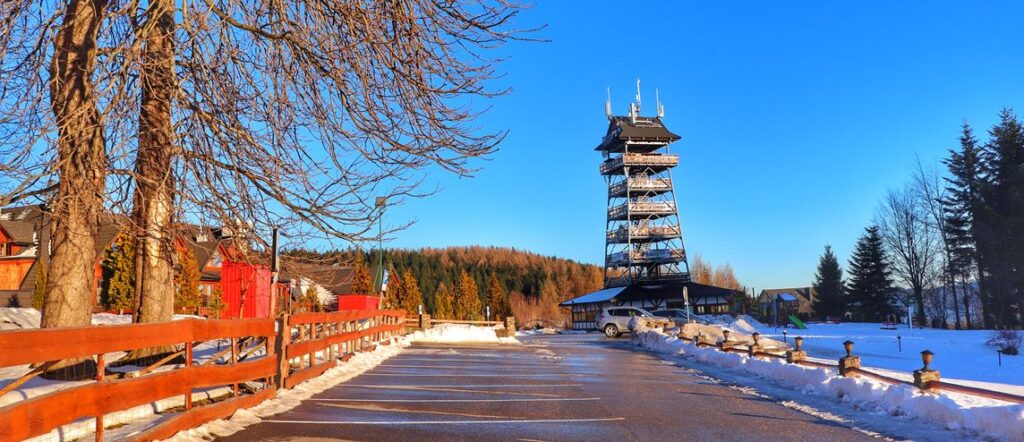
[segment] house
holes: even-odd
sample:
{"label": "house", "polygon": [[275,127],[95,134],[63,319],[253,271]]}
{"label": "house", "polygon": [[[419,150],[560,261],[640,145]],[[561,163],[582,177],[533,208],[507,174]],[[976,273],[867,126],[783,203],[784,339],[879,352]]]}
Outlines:
{"label": "house", "polygon": [[[41,205],[0,208],[0,306],[17,307],[31,307],[31,298],[36,286],[40,265],[39,252],[43,251],[43,263],[49,255],[49,215]],[[102,278],[101,264],[104,250],[110,246],[119,231],[119,221],[112,215],[106,215],[110,218],[101,224],[96,241],[96,259],[93,265],[94,273],[91,287],[94,304],[98,305],[100,282]]]}
{"label": "house", "polygon": [[572,316],[572,328],[580,330],[596,329],[596,314],[608,306],[633,306],[651,310],[667,308],[684,308],[683,290],[686,289],[692,311],[696,314],[737,314],[737,306],[743,302],[744,293],[735,290],[690,282],[675,281],[661,284],[633,284],[625,286],[602,289],[561,303],[560,306],[570,309]]}
{"label": "house", "polygon": [[351,267],[304,262],[284,256],[282,262],[282,278],[288,279],[292,284],[291,299],[296,300],[301,299],[311,289],[316,292],[319,303],[325,310],[332,311],[338,310],[338,297],[352,293],[352,279],[353,271]]}
{"label": "house", "polygon": [[758,309],[761,319],[766,322],[776,324],[784,324],[789,322],[789,314],[805,320],[814,316],[814,301],[816,294],[813,287],[798,287],[796,288],[766,289],[761,291],[757,299]]}

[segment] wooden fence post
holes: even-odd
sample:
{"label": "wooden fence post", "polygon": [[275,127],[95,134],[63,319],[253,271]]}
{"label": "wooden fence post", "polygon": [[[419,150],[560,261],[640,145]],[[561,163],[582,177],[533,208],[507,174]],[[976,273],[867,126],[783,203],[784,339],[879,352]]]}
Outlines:
{"label": "wooden fence post", "polygon": [[794,338],[795,348],[786,352],[786,358],[787,362],[792,364],[797,363],[806,359],[806,352],[802,350],[802,346],[804,338],[798,336]]}

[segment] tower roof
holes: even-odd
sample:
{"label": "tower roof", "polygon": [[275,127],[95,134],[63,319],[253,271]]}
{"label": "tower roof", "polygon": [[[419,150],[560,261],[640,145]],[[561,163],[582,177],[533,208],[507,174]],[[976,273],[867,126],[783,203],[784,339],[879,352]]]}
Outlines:
{"label": "tower roof", "polygon": [[599,151],[622,152],[625,141],[651,141],[669,143],[679,140],[680,136],[669,131],[663,123],[660,117],[636,117],[635,124],[630,116],[615,116],[610,118],[608,130],[602,141],[595,149]]}

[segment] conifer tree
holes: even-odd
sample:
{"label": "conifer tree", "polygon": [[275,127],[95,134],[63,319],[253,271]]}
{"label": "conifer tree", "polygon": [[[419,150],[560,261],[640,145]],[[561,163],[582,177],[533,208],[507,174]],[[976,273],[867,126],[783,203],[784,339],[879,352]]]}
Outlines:
{"label": "conifer tree", "polygon": [[418,310],[423,301],[417,280],[411,271],[406,270],[401,277],[403,293],[397,307],[403,310],[408,314],[415,314]]}
{"label": "conifer tree", "polygon": [[487,296],[488,300],[487,305],[490,307],[493,318],[499,320],[511,315],[511,308],[507,292],[503,288],[498,278],[496,273],[492,271],[489,279]]}
{"label": "conifer tree", "polygon": [[454,319],[454,296],[450,288],[442,281],[439,285],[434,298],[434,307],[433,316],[437,319]]}
{"label": "conifer tree", "polygon": [[184,247],[178,251],[179,259],[179,267],[175,272],[175,283],[176,287],[175,298],[175,307],[190,313],[196,313],[203,304],[204,301],[199,290],[200,273],[197,262],[192,249],[188,247]]}
{"label": "conifer tree", "polygon": [[352,280],[352,287],[351,289],[354,294],[371,295],[376,295],[372,293],[372,278],[364,260],[362,252],[356,251],[354,254]]}
{"label": "conifer tree", "polygon": [[102,293],[101,301],[106,308],[122,312],[126,309],[133,308],[135,304],[135,263],[136,259],[134,241],[130,235],[121,232],[115,239],[111,247],[106,250],[101,265],[103,274]]}
{"label": "conifer tree", "polygon": [[204,303],[210,318],[220,318],[223,310],[226,306],[223,301],[222,296],[222,290],[220,287],[216,287],[209,298]]}
{"label": "conifer tree", "polygon": [[387,273],[386,290],[384,294],[385,299],[384,304],[388,309],[398,309],[406,296],[406,290],[403,283],[402,275],[395,271],[394,267],[389,267]]}
{"label": "conifer tree", "polygon": [[477,283],[471,275],[463,269],[460,273],[455,305],[455,315],[457,319],[470,320],[479,320],[482,316],[482,308]]}
{"label": "conifer tree", "polygon": [[887,319],[888,315],[895,313],[892,298],[894,291],[891,274],[885,254],[883,240],[877,226],[872,225],[866,228],[863,236],[858,240],[849,265],[848,300],[854,310],[856,319],[867,322],[880,322]]}
{"label": "conifer tree", "polygon": [[824,252],[820,259],[815,277],[814,288],[817,294],[814,305],[815,313],[821,318],[841,318],[845,313],[847,308],[842,271],[837,259],[831,249],[830,245],[826,245]]}
{"label": "conifer tree", "polygon": [[41,261],[37,260],[37,264],[39,268],[36,273],[36,278],[31,300],[33,308],[42,311],[45,297],[45,290],[47,275],[47,269],[45,265],[43,265]]}
{"label": "conifer tree", "polygon": [[[950,149],[950,157],[944,161],[951,176],[946,178],[948,185],[946,189],[948,196],[941,201],[945,223],[946,235],[950,243],[950,265],[954,270],[955,276],[966,289],[979,264],[976,248],[974,214],[982,207],[981,188],[983,181],[981,166],[981,150],[970,126],[965,122],[962,126],[959,151]],[[970,297],[965,289],[962,299],[968,329],[972,328],[970,308]],[[985,296],[984,281],[978,277],[979,293]],[[985,317],[986,303],[982,302],[982,316]]]}

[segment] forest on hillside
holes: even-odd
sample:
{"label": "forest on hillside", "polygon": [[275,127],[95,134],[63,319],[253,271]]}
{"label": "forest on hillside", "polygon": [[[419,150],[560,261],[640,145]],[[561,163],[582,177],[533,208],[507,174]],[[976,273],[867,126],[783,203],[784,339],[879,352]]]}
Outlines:
{"label": "forest on hillside", "polygon": [[[568,319],[568,312],[558,307],[560,302],[603,288],[603,269],[599,266],[552,256],[546,256],[513,248],[476,246],[460,247],[409,249],[385,249],[384,266],[389,272],[386,301],[393,307],[416,311],[421,303],[426,312],[442,318],[467,319],[481,318],[486,307],[490,305],[491,319],[514,315],[521,326],[548,325],[565,326]],[[376,251],[357,251],[350,249],[323,253],[304,250],[293,250],[286,253],[292,256],[320,261],[327,264],[350,265],[354,267],[353,292],[371,293],[374,270],[379,257]],[[691,273],[695,282],[743,290],[730,265],[716,266],[696,255],[691,260]]]}

